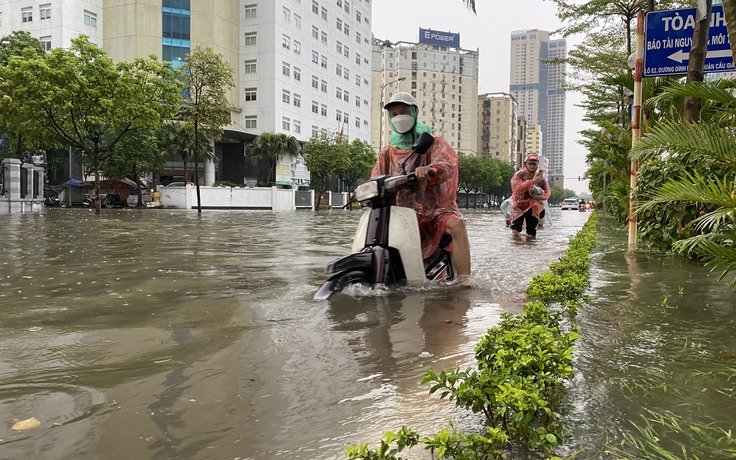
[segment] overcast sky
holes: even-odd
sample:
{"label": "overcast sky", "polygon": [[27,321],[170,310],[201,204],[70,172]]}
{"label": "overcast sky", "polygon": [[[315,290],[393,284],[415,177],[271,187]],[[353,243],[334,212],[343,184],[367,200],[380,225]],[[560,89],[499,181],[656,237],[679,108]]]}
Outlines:
{"label": "overcast sky", "polygon": [[[418,42],[419,27],[460,34],[460,48],[479,51],[479,94],[490,92],[509,91],[510,39],[512,31],[532,29],[540,29],[552,32],[562,26],[555,14],[557,9],[552,2],[541,0],[476,0],[477,16],[465,8],[462,0],[372,0],[373,7],[372,11],[373,33],[378,38],[393,41]],[[566,96],[565,133],[565,187],[578,192],[587,191],[587,184],[576,179],[586,171],[584,147],[576,142],[580,138],[579,131],[590,126],[582,122],[583,111],[574,105],[581,101],[580,94],[568,92]],[[579,42],[580,37],[569,37],[567,41],[568,51]]]}

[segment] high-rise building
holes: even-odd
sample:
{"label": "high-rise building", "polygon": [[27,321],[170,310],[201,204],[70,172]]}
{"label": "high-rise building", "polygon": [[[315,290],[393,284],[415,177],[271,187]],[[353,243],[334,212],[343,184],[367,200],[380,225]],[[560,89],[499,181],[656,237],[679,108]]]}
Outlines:
{"label": "high-rise building", "polygon": [[114,61],[128,61],[153,54],[179,67],[191,49],[197,46],[207,47],[222,55],[234,70],[235,87],[228,96],[232,105],[231,121],[221,141],[216,143],[217,163],[205,165],[205,184],[223,179],[242,184],[245,175],[244,144],[263,132],[284,133],[304,142],[313,136],[330,132],[340,133],[349,140],[370,141],[371,57],[372,6],[368,0],[315,0],[309,1],[275,0],[266,2],[222,0],[200,1],[180,0],[4,0],[0,0],[0,36],[19,30],[27,30],[48,48],[68,46],[71,39],[83,33],[91,37],[91,41],[104,48]]}
{"label": "high-rise building", "polygon": [[516,164],[518,132],[517,105],[516,99],[509,93],[498,92],[478,95],[478,154],[482,156],[488,156],[511,163]]}
{"label": "high-rise building", "polygon": [[541,130],[541,153],[548,163],[547,173],[550,184],[564,187],[565,88],[565,65],[552,60],[566,58],[566,39],[550,39],[548,32],[537,29],[511,32],[510,72],[510,91],[516,98],[519,104],[519,114],[527,119],[530,133],[537,125]]}
{"label": "high-rise building", "polygon": [[373,77],[372,92],[372,146],[377,149],[388,141],[388,127],[382,105],[395,93],[401,91],[411,93],[418,102],[418,119],[431,127],[434,134],[442,136],[459,152],[477,154],[478,51],[465,50],[459,47],[459,34],[421,29],[419,43],[401,42],[393,43],[387,40],[374,38],[371,64]]}

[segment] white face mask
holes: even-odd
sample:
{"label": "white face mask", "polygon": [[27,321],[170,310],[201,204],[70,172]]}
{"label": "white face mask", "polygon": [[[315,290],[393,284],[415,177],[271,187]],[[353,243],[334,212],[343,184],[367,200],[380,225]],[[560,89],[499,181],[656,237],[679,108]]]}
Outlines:
{"label": "white face mask", "polygon": [[410,115],[402,114],[404,115],[397,115],[391,118],[391,122],[398,133],[403,134],[409,132],[413,128],[414,124],[414,118]]}

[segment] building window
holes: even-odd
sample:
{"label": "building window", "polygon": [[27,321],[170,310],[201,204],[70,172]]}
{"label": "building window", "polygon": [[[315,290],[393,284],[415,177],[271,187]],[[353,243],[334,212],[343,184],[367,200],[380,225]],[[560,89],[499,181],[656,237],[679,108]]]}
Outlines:
{"label": "building window", "polygon": [[361,105],[361,100],[360,96],[355,96],[355,103],[356,107],[360,107]]}
{"label": "building window", "polygon": [[337,18],[336,23],[337,30],[342,31],[343,27],[343,24],[341,19],[339,18]]}
{"label": "building window", "polygon": [[345,1],[344,4],[344,8],[345,12],[349,14],[350,12],[350,5],[348,1]]}
{"label": "building window", "polygon": [[349,92],[347,91],[345,91],[343,96],[343,100],[346,102],[349,102]]}
{"label": "building window", "polygon": [[356,32],[356,41],[359,45],[361,42],[361,38],[362,38],[360,33]]}
{"label": "building window", "polygon": [[21,10],[22,16],[22,23],[26,23],[34,21],[33,20],[33,12],[32,8],[28,7],[30,8],[24,8]]}
{"label": "building window", "polygon": [[355,61],[357,65],[360,65],[361,63],[361,58],[360,54],[356,53],[356,61]]}
{"label": "building window", "polygon": [[319,30],[316,26],[312,26],[312,32],[311,34],[313,39],[319,40]]}
{"label": "building window", "polygon": [[301,96],[297,94],[294,94],[293,97],[293,105],[296,107],[301,107]]}
{"label": "building window", "polygon": [[319,54],[318,52],[313,50],[312,53],[312,59],[311,59],[313,63],[318,64],[319,62]]}
{"label": "building window", "polygon": [[42,48],[46,51],[50,51],[51,47],[51,36],[47,36],[43,37],[40,37],[40,40]]}
{"label": "building window", "polygon": [[245,91],[245,101],[247,102],[252,101],[256,101],[257,99],[257,89],[255,88],[245,88],[244,93]]}
{"label": "building window", "polygon": [[290,75],[290,71],[291,67],[289,63],[285,62],[282,62],[282,74],[285,76],[289,77]]}
{"label": "building window", "polygon": [[327,93],[327,81],[325,80],[321,80],[321,91],[325,93]]}
{"label": "building window", "polygon": [[336,89],[336,98],[338,99],[342,99],[342,89],[338,87]]}
{"label": "building window", "polygon": [[342,76],[342,66],[339,64],[337,64],[336,67],[336,73],[338,76]]}
{"label": "building window", "polygon": [[311,111],[316,114],[319,113],[319,106],[318,102],[313,100],[312,103],[312,107]]}
{"label": "building window", "polygon": [[355,122],[355,126],[356,128],[360,128],[361,122],[359,117],[356,117]]}
{"label": "building window", "polygon": [[339,110],[337,110],[336,113],[336,121],[341,122],[342,120],[342,112]]}
{"label": "building window", "polygon": [[313,0],[312,3],[312,12],[315,14],[319,14],[319,6],[318,2]]}
{"label": "building window", "polygon": [[300,55],[301,53],[301,45],[299,41],[295,40],[294,39],[293,46],[293,52],[296,54]]}
{"label": "building window", "polygon": [[324,7],[322,7],[321,10],[321,15],[322,19],[326,21],[327,19],[327,9]]}
{"label": "building window", "polygon": [[348,46],[345,46],[344,49],[344,56],[349,59],[350,55],[350,51]]}
{"label": "building window", "polygon": [[321,33],[321,41],[326,44],[328,40],[326,31],[325,33],[323,30]]}
{"label": "building window", "polygon": [[350,33],[350,28],[348,24],[345,24],[343,28],[345,35],[349,37]]}
{"label": "building window", "polygon": [[299,134],[301,131],[301,122],[297,120],[294,120],[293,123],[293,131],[294,133]]}
{"label": "building window", "polygon": [[290,49],[291,46],[290,37],[282,34],[282,47],[286,48],[287,50]]}
{"label": "building window", "polygon": [[312,125],[312,137],[318,137],[319,133],[319,129],[316,125]]}
{"label": "building window", "polygon": [[321,115],[326,117],[327,115],[327,106],[325,104],[321,104]]}
{"label": "building window", "polygon": [[245,62],[244,73],[249,74],[256,73],[257,69],[257,61],[255,60],[246,60]]}
{"label": "building window", "polygon": [[356,10],[356,20],[357,22],[361,22],[362,19],[361,14],[359,10]]}
{"label": "building window", "polygon": [[97,14],[86,10],[84,10],[84,24],[93,28],[97,28]]}
{"label": "building window", "polygon": [[321,61],[320,63],[321,67],[325,68],[325,70],[328,66],[327,65],[327,60],[326,56],[321,56]]}
{"label": "building window", "polygon": [[299,81],[301,81],[301,72],[300,68],[296,67],[294,67],[293,72],[293,76],[294,80]]}
{"label": "building window", "polygon": [[288,8],[284,7],[283,8],[283,19],[284,23],[289,24],[290,24],[291,18],[291,12]]}
{"label": "building window", "polygon": [[345,68],[343,72],[343,75],[346,80],[349,80],[350,72],[348,68]]}
{"label": "building window", "polygon": [[250,33],[245,33],[244,38],[245,36],[245,46],[256,46],[257,44],[257,32],[248,32]]}
{"label": "building window", "polygon": [[252,19],[257,17],[257,5],[255,4],[248,4],[250,5],[245,5],[245,18],[248,19]]}
{"label": "building window", "polygon": [[296,28],[300,30],[301,28],[301,16],[296,14],[294,14],[294,24]]}
{"label": "building window", "polygon": [[317,77],[313,75],[312,78],[312,87],[316,89],[320,88],[319,87],[319,81],[318,77]]}
{"label": "building window", "polygon": [[44,4],[46,5],[41,5],[39,8],[39,13],[40,20],[52,19],[51,18],[51,5],[49,4]]}
{"label": "building window", "polygon": [[291,96],[290,91],[286,90],[282,90],[282,102],[287,103],[285,104],[290,104],[290,100]]}
{"label": "building window", "polygon": [[245,116],[245,128],[248,129],[257,130],[257,116]]}
{"label": "building window", "polygon": [[285,131],[290,131],[290,118],[286,117],[282,117],[282,129]]}

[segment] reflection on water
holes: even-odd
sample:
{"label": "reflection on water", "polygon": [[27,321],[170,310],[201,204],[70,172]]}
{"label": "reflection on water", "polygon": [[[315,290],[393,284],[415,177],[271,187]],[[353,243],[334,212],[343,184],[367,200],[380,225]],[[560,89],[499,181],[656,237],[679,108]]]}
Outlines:
{"label": "reflection on water", "polygon": [[[563,254],[568,240],[583,226],[587,213],[557,212],[535,243],[513,243],[499,212],[466,212],[474,266],[469,289],[399,290],[383,296],[337,296],[329,302],[313,302],[312,295],[324,278],[325,264],[348,251],[359,212],[288,213],[228,211],[191,212],[162,210],[108,210],[97,218],[86,209],[48,209],[43,215],[9,215],[0,220],[0,415],[0,458],[73,458],[78,459],[155,458],[342,459],[345,443],[376,442],[384,431],[408,424],[425,435],[443,426],[445,420],[466,417],[472,425],[479,420],[457,412],[453,404],[430,395],[420,384],[426,367],[445,368],[471,362],[474,344],[504,311],[517,311],[524,304],[523,293],[530,279]],[[12,431],[13,422],[34,417],[42,423],[34,430]]]}
{"label": "reflection on water", "polygon": [[[641,253],[626,256],[626,234],[611,229],[613,223],[602,221],[599,225],[599,243],[591,274],[593,284],[588,305],[580,309],[578,316],[582,337],[578,342],[575,357],[577,377],[570,387],[573,398],[567,420],[576,433],[569,452],[583,450],[578,458],[613,458],[605,453],[607,446],[618,446],[627,434],[642,438],[633,425],[645,426],[644,417],[652,419],[651,413],[677,417],[684,427],[711,424],[730,430],[736,423],[736,414],[733,410],[734,385],[731,377],[736,375],[736,361],[730,360],[736,353],[736,338],[733,333],[736,322],[733,313],[735,295],[707,269],[692,262],[666,255]],[[701,445],[705,438],[690,439],[678,433],[654,430],[662,446],[674,454],[671,458],[682,458],[682,447],[686,448],[690,458],[731,458],[717,447]]]}

